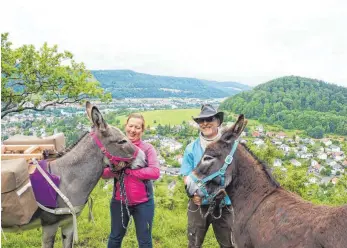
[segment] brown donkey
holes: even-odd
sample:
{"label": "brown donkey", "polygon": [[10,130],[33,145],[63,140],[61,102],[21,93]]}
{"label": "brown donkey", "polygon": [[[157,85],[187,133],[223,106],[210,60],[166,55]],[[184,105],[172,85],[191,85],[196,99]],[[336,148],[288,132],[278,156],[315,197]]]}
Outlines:
{"label": "brown donkey", "polygon": [[[216,177],[207,183],[205,187],[209,195],[216,195],[215,200],[221,199],[225,191],[231,199],[234,212],[233,231],[234,242],[238,248],[292,248],[296,247],[315,248],[347,248],[347,205],[336,207],[323,206],[315,205],[282,188],[267,170],[266,166],[257,159],[243,144],[237,146],[232,162],[227,168],[225,174],[225,190],[221,185],[221,177]],[[220,140],[208,146],[200,162],[193,172],[198,179],[202,179],[221,169],[236,140],[237,140],[247,123],[243,115],[240,115],[237,122],[223,134]],[[205,196],[199,185],[192,180],[188,180],[187,191],[189,195],[197,194]]]}

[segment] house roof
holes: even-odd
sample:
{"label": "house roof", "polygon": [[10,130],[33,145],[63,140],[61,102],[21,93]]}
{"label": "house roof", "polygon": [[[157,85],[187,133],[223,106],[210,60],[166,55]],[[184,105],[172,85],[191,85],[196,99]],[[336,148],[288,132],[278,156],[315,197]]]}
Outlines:
{"label": "house roof", "polygon": [[319,164],[315,164],[317,165],[313,166],[314,168],[319,170],[321,167],[321,165]]}
{"label": "house roof", "polygon": [[332,155],[335,156],[340,156],[344,154],[345,153],[341,151],[339,152],[332,152]]}
{"label": "house roof", "polygon": [[336,177],[335,177],[331,179],[331,182],[335,184],[340,180]]}

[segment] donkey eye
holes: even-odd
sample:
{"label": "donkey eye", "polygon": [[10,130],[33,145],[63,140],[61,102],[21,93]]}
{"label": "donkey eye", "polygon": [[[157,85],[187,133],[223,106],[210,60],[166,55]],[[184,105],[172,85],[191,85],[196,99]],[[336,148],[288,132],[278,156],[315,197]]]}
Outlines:
{"label": "donkey eye", "polygon": [[128,140],[124,139],[117,142],[119,144],[123,144],[127,142],[127,141]]}
{"label": "donkey eye", "polygon": [[208,155],[206,155],[203,157],[203,161],[209,161],[213,159],[213,157]]}
{"label": "donkey eye", "polygon": [[221,183],[221,181],[220,177],[216,177],[211,181],[214,183],[218,185],[222,184]]}

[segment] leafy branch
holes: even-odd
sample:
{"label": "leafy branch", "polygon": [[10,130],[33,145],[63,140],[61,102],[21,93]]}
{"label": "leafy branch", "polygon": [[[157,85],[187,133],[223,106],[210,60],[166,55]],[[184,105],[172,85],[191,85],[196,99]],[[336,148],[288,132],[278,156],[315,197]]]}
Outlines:
{"label": "leafy branch", "polygon": [[94,80],[90,72],[86,69],[84,64],[75,62],[72,53],[66,51],[62,52],[58,52],[58,47],[55,45],[51,47],[46,43],[37,51],[33,45],[24,45],[16,49],[11,48],[12,44],[8,39],[8,32],[1,35],[1,68],[2,72],[1,77],[1,95],[2,109],[1,118],[11,113],[18,113],[26,110],[43,111],[48,107],[53,106],[81,102],[88,98],[99,98],[103,101],[108,101],[112,98],[110,93],[105,93],[98,82]]}

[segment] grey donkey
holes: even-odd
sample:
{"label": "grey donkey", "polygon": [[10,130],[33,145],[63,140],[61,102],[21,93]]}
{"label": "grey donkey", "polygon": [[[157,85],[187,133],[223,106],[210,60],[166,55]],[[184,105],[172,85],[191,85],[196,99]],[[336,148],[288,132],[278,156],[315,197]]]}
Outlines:
{"label": "grey donkey", "polygon": [[[60,176],[61,180],[59,188],[62,192],[70,201],[73,206],[80,206],[86,203],[91,192],[96,185],[100,178],[106,165],[104,161],[108,161],[106,160],[103,153],[90,135],[85,135],[74,147],[71,151],[67,153],[62,157],[50,163],[51,172],[56,175]],[[54,247],[55,236],[60,225],[61,229],[62,240],[64,248],[73,247],[73,240],[74,230],[71,215],[56,215],[39,209],[29,224],[7,228],[3,228],[4,231],[24,231],[42,226],[42,247],[46,248],[50,248]],[[135,154],[136,148],[120,130],[107,124],[97,107],[87,101],[86,106],[87,117],[93,122],[94,126],[92,130],[109,153],[115,156],[123,158],[128,158]],[[131,162],[131,169],[145,166],[146,163],[144,154],[140,149],[135,157]],[[58,208],[64,208],[68,206],[59,195],[58,198]]]}

